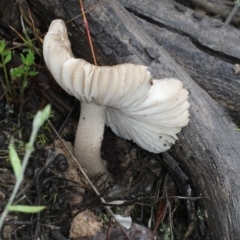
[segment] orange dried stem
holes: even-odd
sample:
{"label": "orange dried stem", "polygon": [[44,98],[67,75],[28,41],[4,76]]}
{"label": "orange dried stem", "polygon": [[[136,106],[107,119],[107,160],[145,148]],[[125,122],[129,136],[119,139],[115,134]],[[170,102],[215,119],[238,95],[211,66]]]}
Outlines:
{"label": "orange dried stem", "polygon": [[89,42],[91,51],[93,58],[94,64],[97,65],[97,63],[94,50],[91,37],[89,28],[88,23],[86,18],[84,9],[83,5],[82,0],[80,0],[80,7],[82,12],[84,24],[85,24],[87,35]]}

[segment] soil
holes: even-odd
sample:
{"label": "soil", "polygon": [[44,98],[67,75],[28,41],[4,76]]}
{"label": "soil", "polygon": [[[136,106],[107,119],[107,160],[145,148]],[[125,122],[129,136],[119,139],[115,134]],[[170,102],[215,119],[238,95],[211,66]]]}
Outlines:
{"label": "soil", "polygon": [[[131,215],[135,226],[127,232],[132,239],[138,239],[137,232],[142,231],[146,233],[145,239],[154,239],[155,234],[159,239],[207,239],[207,226],[204,221],[204,215],[198,205],[198,199],[187,198],[190,187],[186,176],[172,159],[172,164],[165,163],[162,155],[155,155],[141,149],[133,143],[117,137],[106,127],[102,149],[102,157],[107,161],[109,171],[114,177],[114,181],[108,186],[99,190],[106,201],[123,200],[124,204],[112,207],[113,211],[123,215]],[[112,220],[106,211],[104,206],[84,178],[79,172],[61,144],[57,140],[55,133],[47,122],[39,132],[35,144],[35,150],[29,161],[22,184],[15,199],[15,203],[29,205],[44,205],[47,209],[37,214],[27,214],[12,212],[7,215],[0,239],[68,239],[72,220],[77,214],[86,210],[92,211],[103,224],[101,231],[94,237],[84,236],[75,239],[106,239],[106,236],[112,236],[107,239],[124,239],[124,235]],[[52,124],[69,146],[73,145],[79,114],[79,103],[65,93],[57,86],[45,67],[41,55],[36,55],[36,68],[39,73],[36,77],[29,78],[27,87],[24,92],[24,99],[9,97],[4,74],[1,71],[0,101],[0,212],[4,209],[15,183],[15,179],[8,156],[8,150],[9,142],[13,143],[21,159],[23,158],[25,150],[24,146],[28,141],[31,132],[33,116],[48,103],[52,103],[52,112],[50,120]],[[9,20],[20,32],[19,13],[9,18],[6,14],[0,23],[0,38],[7,40],[9,48],[14,47],[13,42],[21,42],[21,38],[15,39],[8,26]],[[8,65],[8,70],[15,66],[23,47],[16,47],[14,54],[14,58]],[[200,8],[193,1],[188,7]],[[19,92],[19,84],[14,81],[14,86]],[[6,12],[13,12],[17,9],[7,8]],[[35,47],[41,49],[41,45],[38,41]],[[29,37],[33,39],[34,35],[30,30]],[[113,196],[112,192],[117,190],[119,194]],[[194,198],[194,190],[190,196]],[[94,184],[98,183],[97,178]],[[40,24],[36,20],[36,25]]]}

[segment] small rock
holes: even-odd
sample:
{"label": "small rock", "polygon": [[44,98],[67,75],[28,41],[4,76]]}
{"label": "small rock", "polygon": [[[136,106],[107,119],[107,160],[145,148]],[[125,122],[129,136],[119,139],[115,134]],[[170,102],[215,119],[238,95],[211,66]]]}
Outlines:
{"label": "small rock", "polygon": [[87,210],[78,214],[73,220],[70,231],[69,237],[75,239],[81,237],[88,237],[96,235],[100,230],[101,232],[102,224],[94,214],[94,213],[88,210]]}

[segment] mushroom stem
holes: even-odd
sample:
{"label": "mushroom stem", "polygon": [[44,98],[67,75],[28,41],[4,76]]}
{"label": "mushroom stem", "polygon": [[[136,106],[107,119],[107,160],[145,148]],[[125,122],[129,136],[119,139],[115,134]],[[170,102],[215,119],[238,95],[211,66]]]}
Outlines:
{"label": "mushroom stem", "polygon": [[107,171],[100,154],[101,146],[103,138],[104,129],[105,125],[106,107],[96,105],[92,103],[88,103],[82,102],[81,105],[81,112],[78,125],[75,139],[74,150],[74,154],[76,158],[83,168],[85,168],[89,177],[92,177],[102,173],[106,173]]}

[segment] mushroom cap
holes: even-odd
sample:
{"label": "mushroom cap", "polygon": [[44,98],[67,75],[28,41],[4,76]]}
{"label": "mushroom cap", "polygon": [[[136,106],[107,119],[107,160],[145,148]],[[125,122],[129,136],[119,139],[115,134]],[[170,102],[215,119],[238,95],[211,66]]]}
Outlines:
{"label": "mushroom cap", "polygon": [[116,135],[135,142],[144,149],[156,153],[162,152],[168,150],[175,142],[177,138],[177,134],[182,128],[188,124],[189,118],[189,113],[188,109],[190,105],[188,101],[188,91],[184,89],[181,81],[172,78],[157,80],[153,80],[146,66],[126,63],[114,66],[95,66],[82,59],[78,59],[74,58],[71,50],[71,45],[68,39],[66,26],[62,20],[53,20],[50,26],[49,30],[44,39],[43,48],[44,58],[47,66],[55,79],[63,89],[83,102],[89,102],[98,105],[103,105],[107,107],[106,125],[110,127]]}

